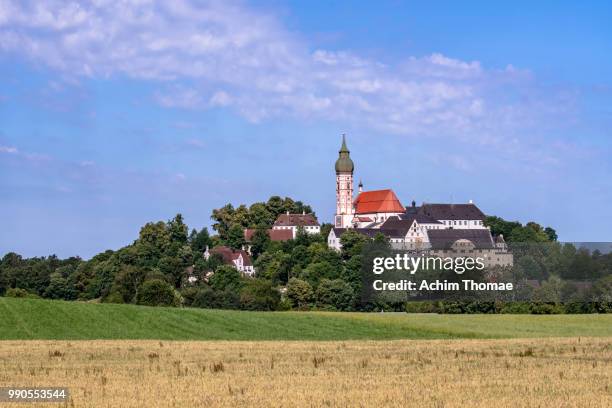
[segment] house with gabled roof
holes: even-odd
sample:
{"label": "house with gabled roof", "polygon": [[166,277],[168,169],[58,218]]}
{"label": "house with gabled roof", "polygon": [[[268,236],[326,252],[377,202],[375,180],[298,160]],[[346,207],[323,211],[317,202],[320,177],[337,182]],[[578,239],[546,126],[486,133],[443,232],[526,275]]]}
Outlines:
{"label": "house with gabled roof", "polygon": [[307,214],[304,212],[301,214],[293,214],[288,212],[279,215],[272,226],[272,230],[277,231],[283,231],[281,230],[291,231],[293,240],[297,236],[298,229],[302,228],[308,234],[320,234],[320,225],[315,215],[313,214]]}
{"label": "house with gabled roof", "polygon": [[207,247],[204,253],[204,259],[208,260],[214,254],[220,255],[223,260],[224,264],[232,266],[240,272],[247,276],[254,276],[255,270],[251,258],[247,252],[241,249],[235,250],[226,246],[217,246],[211,249]]}

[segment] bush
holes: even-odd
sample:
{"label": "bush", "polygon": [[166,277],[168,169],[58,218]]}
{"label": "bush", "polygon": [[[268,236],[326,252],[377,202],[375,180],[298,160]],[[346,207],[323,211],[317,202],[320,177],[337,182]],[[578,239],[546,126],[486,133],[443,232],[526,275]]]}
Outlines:
{"label": "bush", "polygon": [[126,303],[124,300],[122,295],[118,290],[114,289],[103,299],[104,304],[105,303],[111,303],[122,304]]}
{"label": "bush", "polygon": [[198,288],[196,293],[193,297],[191,304],[191,306],[201,308],[215,308],[220,307],[220,302],[215,292],[210,287]]}
{"label": "bush", "polygon": [[184,288],[181,292],[181,296],[183,297],[183,305],[189,307],[194,306],[194,302],[200,290],[199,288],[195,287],[186,287],[188,288]]}
{"label": "bush", "polygon": [[564,308],[562,304],[550,303],[531,303],[531,314],[562,314],[565,312]]}
{"label": "bush", "polygon": [[489,314],[496,313],[497,311],[495,302],[481,301],[477,301],[473,302],[469,302],[466,304],[464,312],[468,314]]}
{"label": "bush", "polygon": [[287,297],[290,302],[291,306],[301,309],[307,308],[312,301],[314,297],[314,293],[312,288],[310,284],[303,280],[295,278],[291,278],[288,283],[287,288]]}
{"label": "bush", "polygon": [[50,275],[50,282],[44,292],[43,297],[53,299],[58,299],[73,300],[76,296],[76,292],[74,289],[60,273],[55,272]]}
{"label": "bush", "polygon": [[151,306],[180,306],[181,302],[180,296],[171,285],[164,281],[159,279],[153,279],[155,280],[145,281],[139,288],[137,296],[137,304]]}
{"label": "bush", "polygon": [[269,281],[254,279],[248,281],[241,291],[240,294],[240,304],[242,309],[247,310],[276,310],[280,301],[280,293],[272,287],[272,283]]}
{"label": "bush", "polygon": [[461,314],[465,313],[465,307],[464,309],[465,304],[463,302],[455,301],[446,301],[444,302],[440,302],[440,313],[447,314]]}
{"label": "bush", "polygon": [[531,314],[531,303],[527,302],[508,302],[503,305],[499,313],[506,314]]}
{"label": "bush", "polygon": [[440,310],[436,302],[424,301],[409,301],[411,302],[406,302],[405,307],[405,312],[410,313],[439,313]]}
{"label": "bush", "polygon": [[238,309],[240,306],[240,299],[238,294],[234,291],[230,289],[223,291],[218,291],[206,286],[198,289],[197,292],[193,297],[191,304],[192,307],[205,308],[230,309]]}
{"label": "bush", "polygon": [[279,303],[277,310],[282,311],[287,311],[292,310],[292,305],[290,300],[286,298],[283,298]]}
{"label": "bush", "polygon": [[242,283],[241,275],[239,271],[233,267],[228,265],[223,265],[218,267],[209,279],[209,283],[212,288],[217,291],[224,291],[228,289],[238,291]]}
{"label": "bush", "polygon": [[4,295],[5,297],[20,298],[29,298],[38,299],[41,297],[36,294],[27,291],[27,290],[19,288],[11,288],[7,289]]}
{"label": "bush", "polygon": [[354,294],[352,287],[347,283],[340,279],[330,280],[326,279],[322,279],[316,292],[317,306],[328,309],[345,310],[349,310],[352,308],[354,299],[353,300]]}

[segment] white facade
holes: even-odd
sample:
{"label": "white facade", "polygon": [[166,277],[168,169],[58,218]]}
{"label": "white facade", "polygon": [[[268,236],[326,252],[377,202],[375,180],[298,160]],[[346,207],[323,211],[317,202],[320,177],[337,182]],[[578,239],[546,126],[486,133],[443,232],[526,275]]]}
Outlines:
{"label": "white facade", "polygon": [[341,248],[340,237],[336,236],[333,228],[332,228],[329,233],[327,241],[328,243],[328,247],[340,251]]}
{"label": "white facade", "polygon": [[236,258],[232,260],[236,269],[240,272],[248,276],[252,276],[254,273],[254,269],[252,265],[245,265],[244,259],[241,253]]}
{"label": "white facade", "polygon": [[[418,223],[415,219],[412,223],[405,236],[399,237],[389,237],[389,241],[393,247],[400,249],[407,249],[414,250],[425,249],[430,246],[428,231],[432,230],[449,229],[456,225],[456,229],[488,229],[488,227],[484,226],[481,221],[475,220],[451,220],[457,222],[454,224],[448,219],[446,225],[443,220],[438,223]],[[340,242],[340,237],[337,237],[333,228],[328,236],[328,247],[340,250],[342,246]],[[379,229],[382,223],[374,225],[364,223],[364,226],[358,228]],[[466,227],[471,224],[471,228]]]}
{"label": "white facade", "polygon": [[[277,230],[291,230],[293,235],[293,239],[295,239],[296,238],[299,227],[300,226],[295,225],[287,226],[282,225],[284,226],[273,226],[272,229]],[[320,232],[320,225],[310,226],[306,225],[308,226],[304,226],[300,227],[303,228],[306,233],[311,234],[319,234]]]}

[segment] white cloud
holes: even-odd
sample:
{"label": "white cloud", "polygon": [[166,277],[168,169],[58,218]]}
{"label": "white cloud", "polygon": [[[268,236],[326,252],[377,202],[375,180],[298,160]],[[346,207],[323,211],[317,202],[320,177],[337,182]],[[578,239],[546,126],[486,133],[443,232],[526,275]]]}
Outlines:
{"label": "white cloud", "polygon": [[169,2],[92,0],[80,3],[55,1],[38,2],[0,0],[0,51],[19,53],[33,60],[42,62],[64,75],[101,78],[122,76],[158,82],[160,88],[155,97],[158,103],[169,108],[193,109],[228,108],[255,122],[279,116],[290,116],[329,120],[347,120],[354,124],[394,133],[414,135],[450,135],[475,138],[485,142],[493,138],[504,138],[538,121],[547,121],[548,116],[564,117],[557,111],[567,105],[550,94],[533,94],[534,81],[530,74],[510,65],[500,70],[487,70],[477,61],[462,61],[437,53],[422,57],[406,57],[403,62],[391,65],[347,52],[313,49],[286,29],[277,18],[259,12],[239,2],[174,0]]}
{"label": "white cloud", "polygon": [[16,147],[8,146],[0,146],[0,153],[3,153],[14,154],[18,153],[18,149]]}

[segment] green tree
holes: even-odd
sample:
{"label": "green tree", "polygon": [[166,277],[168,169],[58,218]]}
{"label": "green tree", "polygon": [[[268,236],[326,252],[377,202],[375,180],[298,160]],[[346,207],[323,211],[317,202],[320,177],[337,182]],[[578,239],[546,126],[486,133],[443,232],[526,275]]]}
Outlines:
{"label": "green tree", "polygon": [[513,230],[518,227],[522,227],[521,223],[514,221],[510,222],[496,216],[486,216],[484,224],[490,228],[491,232],[494,236],[503,235],[508,241]]}
{"label": "green tree", "polygon": [[181,244],[187,243],[188,239],[188,227],[184,222],[182,214],[178,213],[172,220],[168,221],[167,226],[169,232],[170,240],[173,242],[177,242]]}
{"label": "green tree", "polygon": [[280,300],[280,295],[278,291],[274,289],[270,281],[255,279],[248,279],[240,291],[240,304],[242,309],[249,310],[277,310]]}
{"label": "green tree", "polygon": [[251,239],[251,253],[255,259],[261,254],[266,251],[268,247],[270,242],[270,238],[268,234],[267,229],[263,228],[257,228],[253,235]]}
{"label": "green tree", "polygon": [[352,256],[361,254],[364,244],[368,241],[367,237],[351,229],[350,229],[341,234],[340,241],[342,246],[341,253],[344,260],[349,260]]}
{"label": "green tree", "polygon": [[227,239],[227,235],[232,224],[233,224],[234,208],[231,204],[228,204],[223,207],[219,209],[214,209],[212,212],[211,218],[214,222],[212,226],[214,230],[218,233],[221,239],[223,240]]}
{"label": "green tree", "polygon": [[220,266],[224,265],[224,260],[222,255],[218,253],[213,253],[206,262],[204,270],[207,271],[216,271]]}
{"label": "green tree", "polygon": [[147,270],[143,268],[130,265],[121,265],[119,270],[115,275],[113,284],[108,297],[106,300],[113,303],[134,303],[137,297],[138,291],[145,279]]}
{"label": "green tree", "polygon": [[275,284],[282,284],[287,282],[288,276],[291,269],[291,255],[285,253],[281,250],[277,250],[273,252],[268,251],[261,255],[256,261],[254,266],[257,270],[257,277],[269,280]]}
{"label": "green tree", "polygon": [[591,290],[592,299],[607,306],[608,312],[612,311],[612,275],[608,275],[595,282]]}
{"label": "green tree", "polygon": [[274,220],[278,217],[278,215],[284,212],[284,202],[281,197],[277,196],[274,196],[270,197],[266,204],[266,208],[271,215]]}
{"label": "green tree", "polygon": [[552,242],[557,241],[558,237],[557,233],[556,232],[553,228],[549,227],[545,227],[544,231],[548,238],[548,240]]}
{"label": "green tree", "polygon": [[234,224],[236,225],[231,226],[228,232],[228,236],[226,241],[228,246],[234,249],[241,249],[245,243],[244,232],[244,227],[238,224]]}
{"label": "green tree", "polygon": [[227,265],[222,265],[216,269],[213,275],[209,279],[209,284],[214,290],[221,291],[228,289],[234,291],[238,291],[242,284],[242,280],[240,272],[231,266]]}
{"label": "green tree", "polygon": [[4,294],[9,288],[14,287],[14,276],[17,275],[18,271],[22,266],[24,262],[22,257],[18,254],[13,252],[10,252],[4,255],[0,263],[0,296],[4,295]]}
{"label": "green tree", "polygon": [[318,286],[320,282],[324,279],[330,280],[339,278],[341,271],[325,261],[320,262],[312,263],[302,270],[302,272],[299,277],[300,278],[306,281],[314,287]]}
{"label": "green tree", "polygon": [[310,243],[311,236],[305,230],[301,225],[297,229],[296,233],[295,240],[294,239],[296,245],[301,245],[308,246]]}
{"label": "green tree", "polygon": [[548,242],[548,237],[539,224],[531,222],[524,226],[514,228],[511,232],[509,238],[510,242]]}
{"label": "green tree", "polygon": [[339,310],[351,310],[354,303],[354,294],[353,290],[349,284],[340,279],[333,280],[323,279],[317,288],[316,293],[317,305],[320,307],[333,308]]}
{"label": "green tree", "polygon": [[555,275],[552,275],[550,278],[543,282],[539,288],[535,290],[534,295],[534,300],[540,302],[560,303],[562,299],[564,283],[562,279]]}
{"label": "green tree", "polygon": [[266,229],[272,226],[272,225],[275,220],[272,213],[268,209],[265,203],[253,203],[249,208],[249,217],[250,221],[248,226],[251,228],[257,228]]}
{"label": "green tree", "polygon": [[390,243],[388,238],[383,234],[379,232],[379,233],[376,234],[373,240],[373,242],[379,246],[383,246],[386,248],[390,248]]}
{"label": "green tree", "polygon": [[293,307],[297,307],[301,309],[307,307],[314,299],[314,292],[312,286],[307,282],[303,280],[296,278],[291,278],[287,285],[287,297],[291,302]]}
{"label": "green tree", "polygon": [[211,239],[207,228],[205,227],[198,232],[196,229],[193,229],[189,239],[190,243],[193,253],[203,253],[208,245],[209,248],[211,245]]}
{"label": "green tree", "polygon": [[172,286],[163,280],[157,279],[146,281],[138,288],[137,303],[141,305],[152,306],[180,306],[180,298]]}
{"label": "green tree", "polygon": [[518,278],[531,279],[535,279],[540,280],[546,278],[544,274],[541,266],[532,255],[525,255],[518,260],[516,266],[515,270]]}
{"label": "green tree", "polygon": [[56,299],[70,299],[72,296],[72,288],[70,288],[66,280],[61,273],[55,272],[50,275],[50,281],[49,285],[45,290],[43,295],[45,298]]}
{"label": "green tree", "polygon": [[353,289],[354,293],[360,293],[362,285],[362,255],[355,255],[347,261],[343,270],[342,279],[346,282],[350,284]]}
{"label": "green tree", "polygon": [[291,263],[294,267],[298,266],[302,268],[306,267],[311,261],[310,252],[309,254],[308,248],[303,245],[296,245],[291,252]]}

